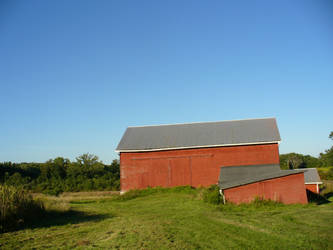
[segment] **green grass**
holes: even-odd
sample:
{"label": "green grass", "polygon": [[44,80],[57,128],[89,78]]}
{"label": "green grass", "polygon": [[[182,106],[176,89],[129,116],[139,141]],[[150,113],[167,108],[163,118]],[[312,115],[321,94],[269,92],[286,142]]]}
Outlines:
{"label": "green grass", "polygon": [[113,194],[96,196],[84,194],[80,195],[53,197],[43,196],[45,207],[54,212],[28,228],[0,235],[0,249],[21,248],[25,249],[38,248],[68,249],[75,248],[84,249],[88,248],[107,249],[113,248],[128,249],[186,249],[228,249],[232,248],[241,249],[295,249],[299,248],[308,249],[333,249],[333,202],[321,205],[312,204],[306,205],[286,205],[270,202],[259,202],[248,205],[213,205],[202,201],[203,190],[195,190],[188,188],[165,190],[150,189],[143,191],[135,191],[122,197]]}
{"label": "green grass", "polygon": [[331,197],[332,195],[333,197],[333,180],[323,180],[323,183],[320,188],[321,190],[321,195],[322,195],[327,198]]}
{"label": "green grass", "polygon": [[325,167],[321,167],[317,168],[318,170],[327,171],[328,171],[333,168],[333,166],[329,166]]}
{"label": "green grass", "polygon": [[329,166],[331,167],[325,167],[317,168],[319,176],[320,176],[322,180],[333,180],[333,166]]}

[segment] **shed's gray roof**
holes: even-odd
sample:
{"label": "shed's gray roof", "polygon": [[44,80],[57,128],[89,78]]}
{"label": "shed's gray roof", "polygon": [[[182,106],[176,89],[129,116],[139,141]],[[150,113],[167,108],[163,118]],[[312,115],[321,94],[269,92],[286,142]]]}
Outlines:
{"label": "shed's gray roof", "polygon": [[316,168],[305,168],[301,169],[294,169],[294,171],[303,171],[304,173],[305,184],[318,183],[322,183],[320,177]]}
{"label": "shed's gray roof", "polygon": [[212,147],[223,146],[255,144],[274,143],[281,141],[275,118],[265,118],[263,119],[253,119],[229,121],[211,122],[165,125],[134,127],[128,127],[118,145],[116,151],[121,152],[167,150],[172,149],[191,148]]}
{"label": "shed's gray roof", "polygon": [[221,167],[220,171],[219,182],[219,187],[222,189],[226,189],[265,180],[301,173],[303,171],[285,170],[281,170],[279,164],[269,164],[267,165],[255,165],[241,166]]}

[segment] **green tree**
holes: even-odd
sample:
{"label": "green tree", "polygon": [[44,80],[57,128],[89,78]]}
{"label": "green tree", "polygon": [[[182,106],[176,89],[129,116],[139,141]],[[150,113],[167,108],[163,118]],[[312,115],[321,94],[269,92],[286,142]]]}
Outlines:
{"label": "green tree", "polygon": [[326,150],[325,149],[325,153],[320,153],[319,159],[323,162],[323,166],[333,166],[333,145],[330,149]]}
{"label": "green tree", "polygon": [[309,155],[305,155],[296,153],[289,153],[287,154],[281,154],[280,157],[280,163],[281,169],[286,169],[305,168],[314,168],[321,167],[323,164],[322,160],[318,158]]}
{"label": "green tree", "polygon": [[292,153],[288,153],[290,154],[286,154],[280,155],[280,165],[282,169],[289,169],[302,168],[306,167],[304,160],[304,156],[302,154]]}
{"label": "green tree", "polygon": [[98,156],[93,155],[88,153],[84,154],[83,154],[76,158],[77,162],[82,166],[91,166],[96,164],[97,163],[102,163],[99,160]]}
{"label": "green tree", "polygon": [[[320,153],[319,159],[322,161],[324,166],[333,166],[333,145],[330,149],[326,150],[325,151],[324,153]],[[329,138],[333,140],[333,131],[331,131],[329,135]]]}

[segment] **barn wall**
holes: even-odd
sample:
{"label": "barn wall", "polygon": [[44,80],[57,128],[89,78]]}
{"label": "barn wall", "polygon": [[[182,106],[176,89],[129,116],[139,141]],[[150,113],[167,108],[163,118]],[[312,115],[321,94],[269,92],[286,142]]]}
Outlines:
{"label": "barn wall", "polygon": [[304,174],[302,173],[281,177],[263,181],[245,185],[237,187],[224,190],[224,194],[227,201],[238,204],[251,202],[256,197],[260,197],[265,199],[269,199],[287,204],[297,203],[306,204],[307,200],[306,191],[304,181]]}
{"label": "barn wall", "polygon": [[132,189],[137,189],[157,186],[168,187],[182,185],[189,185],[197,187],[201,185],[206,186],[217,183],[221,166],[249,165],[262,164],[279,164],[279,157],[278,144],[266,144],[264,145],[253,145],[224,147],[208,148],[175,150],[148,152],[124,153],[120,153],[121,179],[121,190],[126,191]]}
{"label": "barn wall", "polygon": [[317,184],[305,184],[306,189],[314,193],[319,193],[317,190]]}

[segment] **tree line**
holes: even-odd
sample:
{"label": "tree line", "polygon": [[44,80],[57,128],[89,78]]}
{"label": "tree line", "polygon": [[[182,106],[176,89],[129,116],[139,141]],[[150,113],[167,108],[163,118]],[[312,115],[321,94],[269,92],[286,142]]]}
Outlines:
{"label": "tree line", "polygon": [[[321,153],[320,153],[319,157],[315,157],[308,155],[304,155],[296,153],[281,154],[280,157],[280,165],[282,169],[308,168],[313,168],[328,167],[333,166],[333,146],[329,149],[325,150],[325,152]],[[333,131],[329,134],[329,138],[333,140]]]}
{"label": "tree line", "polygon": [[71,162],[70,160],[60,157],[53,159],[51,159],[44,163],[20,163],[4,162],[0,163],[0,183],[15,186],[20,186],[31,191],[52,194],[56,195],[63,192],[78,191],[101,190],[119,190],[120,186],[120,168],[118,160],[113,160],[110,165],[103,164],[96,155],[84,154],[76,158],[76,161]]}

